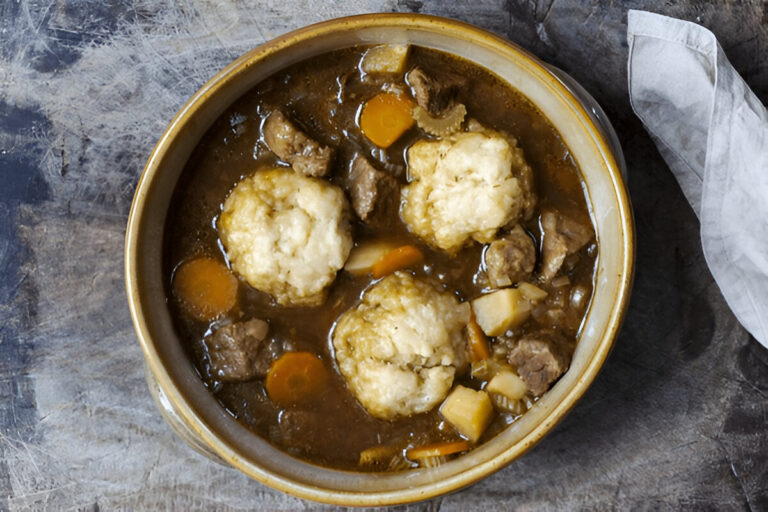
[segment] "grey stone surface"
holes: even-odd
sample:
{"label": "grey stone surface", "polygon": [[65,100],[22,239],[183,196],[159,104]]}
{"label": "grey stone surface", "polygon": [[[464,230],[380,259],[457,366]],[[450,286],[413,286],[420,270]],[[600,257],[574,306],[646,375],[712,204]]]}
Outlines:
{"label": "grey stone surface", "polygon": [[462,19],[501,34],[572,74],[600,101],[615,124],[626,153],[638,232],[636,284],[624,329],[602,373],[577,407],[541,444],[509,467],[461,492],[403,509],[413,510],[602,509],[681,509],[768,510],[768,353],[741,328],[727,308],[706,267],[700,246],[697,220],[644,130],[631,113],[626,92],[626,9],[644,8],[698,22],[714,30],[731,61],[764,103],[768,98],[768,7],[762,1],[491,1],[464,2],[368,0],[358,2],[195,0],[180,1],[8,0],[0,3],[0,483],[0,509],[159,509],[282,510],[326,508],[276,492],[197,455],[177,438],[157,413],[144,384],[141,352],[132,329],[124,295],[122,261],[124,225],[139,173],[159,134],[183,102],[216,71],[253,46],[298,26],[338,16],[374,11],[419,11]]}

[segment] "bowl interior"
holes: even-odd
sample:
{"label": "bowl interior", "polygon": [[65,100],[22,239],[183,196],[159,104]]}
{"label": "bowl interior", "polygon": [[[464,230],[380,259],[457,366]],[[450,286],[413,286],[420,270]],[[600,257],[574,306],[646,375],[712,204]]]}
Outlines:
{"label": "bowl interior", "polygon": [[[625,310],[632,274],[632,220],[627,196],[613,155],[580,103],[531,55],[504,40],[468,25],[439,18],[409,15],[369,15],[326,22],[293,32],[251,51],[220,72],[185,105],[163,135],[149,161],[137,189],[126,236],[126,274],[129,301],[136,328],[152,373],[183,421],[221,457],[263,483],[306,498],[341,504],[374,505],[414,501],[457,489],[495,471],[527,450],[560,420],[591,383],[609,351]],[[436,468],[388,474],[353,473],[318,467],[286,455],[237,423],[208,392],[178,341],[166,304],[161,264],[163,230],[172,192],[189,155],[214,120],[234,101],[260,81],[284,67],[321,53],[355,44],[402,43],[419,45],[452,53],[487,68],[528,97],[557,128],[579,166],[585,181],[600,247],[594,295],[570,369],[530,411],[495,438],[463,456]]]}

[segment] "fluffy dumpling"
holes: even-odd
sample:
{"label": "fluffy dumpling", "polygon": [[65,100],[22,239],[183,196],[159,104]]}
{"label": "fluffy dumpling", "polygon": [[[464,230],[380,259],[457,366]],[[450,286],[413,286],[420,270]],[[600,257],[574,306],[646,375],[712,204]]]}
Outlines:
{"label": "fluffy dumpling", "polygon": [[340,317],[332,336],[337,364],[351,391],[370,414],[378,418],[391,419],[429,411],[443,400],[452,387],[455,373],[467,365],[466,344],[463,331],[469,320],[469,307],[467,303],[461,303],[451,294],[440,291],[404,272],[397,272],[382,280],[366,291],[360,303]]}
{"label": "fluffy dumpling", "polygon": [[326,288],[334,279],[338,270],[343,267],[353,244],[350,230],[348,205],[342,190],[321,179],[307,177],[290,169],[260,170],[237,183],[225,201],[218,222],[219,233],[233,270],[254,287],[272,295],[279,304],[293,306],[314,306],[323,302]]}
{"label": "fluffy dumpling", "polygon": [[525,208],[531,180],[520,178],[530,176],[531,172],[514,140],[490,130],[481,130],[454,134],[439,140],[420,140],[408,149],[408,170],[410,183],[401,190],[401,215],[410,230],[430,244],[451,253],[455,253],[471,239],[485,244],[493,240],[499,227],[518,221]]}

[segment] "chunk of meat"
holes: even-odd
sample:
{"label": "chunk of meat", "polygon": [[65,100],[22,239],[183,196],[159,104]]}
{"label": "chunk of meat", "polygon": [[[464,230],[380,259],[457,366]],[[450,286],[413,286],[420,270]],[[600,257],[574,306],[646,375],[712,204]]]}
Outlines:
{"label": "chunk of meat", "polygon": [[285,408],[279,416],[279,439],[282,445],[287,447],[289,451],[298,454],[312,452],[314,447],[323,446],[326,440],[322,438],[328,431],[329,433],[334,429],[328,429],[328,419],[324,418],[322,413],[317,411],[297,408]]}
{"label": "chunk of meat", "polygon": [[433,116],[440,116],[453,106],[457,95],[467,84],[467,78],[454,74],[445,74],[436,78],[429,77],[420,67],[415,67],[406,74],[406,79],[411,88],[412,93],[418,105]]}
{"label": "chunk of meat", "polygon": [[263,126],[263,134],[265,142],[274,153],[282,160],[290,164],[297,171],[309,176],[319,177],[324,176],[328,173],[332,157],[332,149],[321,145],[301,131],[280,111],[276,110],[269,115]]}
{"label": "chunk of meat", "polygon": [[593,231],[591,227],[553,210],[547,210],[542,213],[541,217],[542,239],[542,258],[541,277],[546,283],[556,276],[562,266],[564,261],[567,256],[579,250],[593,238]]}
{"label": "chunk of meat", "polygon": [[484,255],[486,268],[489,284],[493,287],[500,288],[510,286],[529,277],[534,268],[536,261],[536,250],[532,239],[519,224],[503,238],[492,241]]}
{"label": "chunk of meat", "polygon": [[366,221],[372,220],[375,213],[395,212],[400,193],[398,181],[389,174],[374,168],[367,158],[357,153],[351,163],[348,178],[348,189],[354,211],[361,220]]}
{"label": "chunk of meat", "polygon": [[515,368],[518,374],[524,381],[531,392],[536,396],[543,394],[569,367],[572,353],[572,348],[564,338],[553,331],[543,331],[527,335],[518,341],[507,355],[508,362]]}
{"label": "chunk of meat", "polygon": [[212,375],[216,378],[227,381],[243,381],[265,376],[268,370],[271,361],[268,344],[264,343],[268,330],[268,323],[259,319],[252,319],[247,321],[230,324],[219,328],[204,339],[208,354]]}
{"label": "chunk of meat", "polygon": [[280,444],[290,452],[297,454],[315,453],[322,456],[338,456],[338,446],[345,446],[349,448],[349,452],[354,452],[359,441],[356,435],[344,429],[340,429],[336,423],[338,416],[345,414],[339,407],[335,407],[329,403],[324,402],[320,410],[293,407],[284,409],[279,416],[279,430]]}

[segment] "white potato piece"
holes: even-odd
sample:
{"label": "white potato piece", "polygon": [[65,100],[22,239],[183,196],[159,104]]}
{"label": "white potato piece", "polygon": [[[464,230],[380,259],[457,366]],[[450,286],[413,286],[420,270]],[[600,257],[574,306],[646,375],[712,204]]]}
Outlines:
{"label": "white potato piece", "polygon": [[519,289],[505,288],[481,296],[470,303],[477,321],[484,333],[489,336],[498,336],[510,329],[516,328],[528,319],[531,311],[531,304],[522,295]]}
{"label": "white potato piece", "polygon": [[390,251],[398,246],[390,241],[374,240],[365,242],[358,246],[353,248],[344,267],[345,270],[355,275],[364,275],[371,271],[371,267]]}
{"label": "white potato piece", "polygon": [[453,254],[472,239],[485,244],[493,240],[499,228],[519,219],[523,209],[524,193],[515,174],[527,166],[520,149],[499,133],[487,131],[457,133],[439,140],[421,140],[413,144],[407,152],[409,184],[401,189],[401,216],[410,230],[431,245]]}
{"label": "white potato piece", "polygon": [[478,441],[492,419],[494,409],[488,393],[482,390],[478,391],[459,385],[457,385],[441,406],[439,411],[445,420],[449,423],[463,436],[472,442]]}
{"label": "white potato piece", "polygon": [[373,47],[366,51],[362,59],[360,66],[363,72],[368,73],[401,73],[404,69],[409,47],[408,45],[398,44],[388,44]]}
{"label": "white potato piece", "polygon": [[396,272],[384,278],[366,291],[360,304],[341,315],[331,337],[337,364],[351,391],[362,405],[375,417],[389,419],[425,412],[439,404],[451,389],[456,370],[467,366],[467,350],[463,330],[469,319],[469,305],[459,302],[452,294],[440,291],[405,272]]}
{"label": "white potato piece", "polygon": [[542,300],[547,297],[548,293],[540,288],[530,283],[524,282],[518,283],[517,289],[521,292],[522,296],[530,302],[536,303]]}
{"label": "white potato piece", "polygon": [[504,396],[511,400],[517,400],[523,398],[527,391],[527,387],[523,380],[515,373],[510,370],[502,370],[492,378],[485,388],[488,393],[499,394]]}
{"label": "white potato piece", "polygon": [[322,179],[308,177],[289,169],[282,168],[258,171],[237,183],[225,201],[218,222],[219,233],[233,270],[240,275],[253,287],[272,295],[279,304],[294,306],[319,305],[325,299],[325,290],[345,262],[353,245],[349,220],[349,208],[342,190]]}

